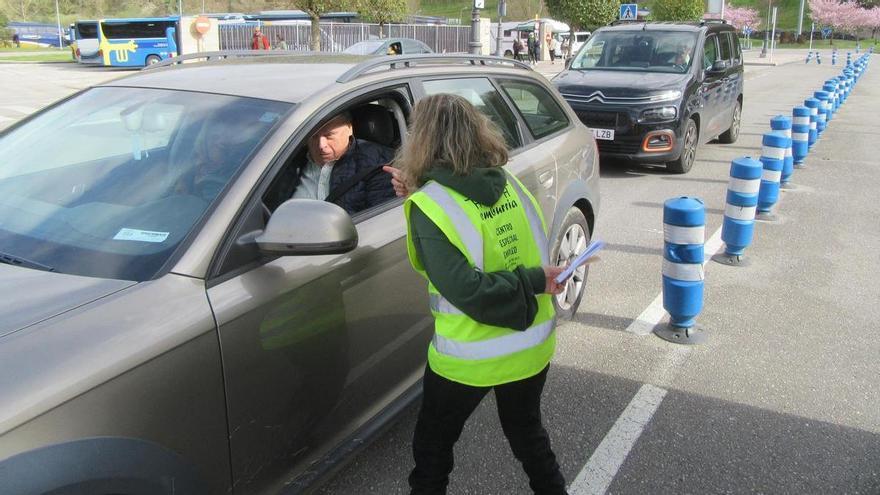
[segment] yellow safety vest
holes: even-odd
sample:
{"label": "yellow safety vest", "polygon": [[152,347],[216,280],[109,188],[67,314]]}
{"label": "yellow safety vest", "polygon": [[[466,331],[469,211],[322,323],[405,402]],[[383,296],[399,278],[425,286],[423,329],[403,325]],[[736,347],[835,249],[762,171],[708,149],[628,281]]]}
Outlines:
{"label": "yellow safety vest", "polygon": [[[446,236],[465,256],[471,266],[484,272],[513,271],[517,266],[534,267],[548,265],[549,259],[546,227],[540,208],[534,198],[514,176],[508,173],[508,180],[503,194],[495,205],[486,206],[470,200],[459,193],[432,180],[407,199],[404,206],[408,225],[407,249],[410,261],[415,270],[427,279],[424,267],[418,258],[412,240],[410,210],[413,203],[437,225]],[[428,279],[430,305],[435,321],[435,334],[429,346],[428,362],[434,372],[450,380],[473,386],[492,386],[532,377],[547,366],[555,350],[554,311],[550,294],[538,295],[538,312],[531,327],[523,331],[483,324],[472,319],[445,299]]]}

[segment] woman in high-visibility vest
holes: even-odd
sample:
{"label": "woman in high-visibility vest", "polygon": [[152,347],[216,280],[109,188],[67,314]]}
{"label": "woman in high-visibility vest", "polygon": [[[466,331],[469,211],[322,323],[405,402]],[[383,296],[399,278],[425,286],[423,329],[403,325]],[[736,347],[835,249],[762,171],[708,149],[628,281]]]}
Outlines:
{"label": "woman in high-visibility vest", "polygon": [[563,288],[553,280],[563,269],[549,265],[546,228],[539,205],[517,179],[503,169],[509,154],[499,129],[464,98],[443,93],[420,100],[412,113],[409,138],[394,162],[399,169],[388,169],[404,192],[414,191],[405,202],[408,231],[408,255],[415,270],[426,278],[435,326],[424,377],[424,396],[413,438],[414,468],[408,479],[414,494],[445,493],[453,463],[453,448],[467,419],[490,390],[495,391],[501,425],[516,458],[522,463],[535,494],[565,494],[565,483],[541,420],[540,400],[555,342],[552,296]]}

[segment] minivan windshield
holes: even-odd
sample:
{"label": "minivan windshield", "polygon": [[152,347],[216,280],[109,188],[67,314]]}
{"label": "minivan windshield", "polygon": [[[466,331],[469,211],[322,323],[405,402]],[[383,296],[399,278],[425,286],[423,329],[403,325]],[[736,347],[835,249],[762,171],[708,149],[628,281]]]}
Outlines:
{"label": "minivan windshield", "polygon": [[210,94],[150,89],[105,87],[91,89],[43,113],[0,136],[0,254],[28,261],[28,265],[70,274],[139,281],[154,278],[235,175],[291,105],[287,103]]}
{"label": "minivan windshield", "polygon": [[639,31],[599,31],[592,36],[576,55],[570,67],[571,69],[586,70],[612,70],[683,73],[687,71],[694,57],[694,50],[698,34],[693,32],[673,31],[638,30]]}

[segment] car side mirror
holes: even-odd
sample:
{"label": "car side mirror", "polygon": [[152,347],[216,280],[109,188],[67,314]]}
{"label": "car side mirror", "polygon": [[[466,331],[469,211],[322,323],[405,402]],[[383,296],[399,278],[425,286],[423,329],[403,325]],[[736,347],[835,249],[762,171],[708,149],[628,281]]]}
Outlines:
{"label": "car side mirror", "polygon": [[276,256],[341,254],[352,250],[359,244],[357,231],[347,212],[335,204],[320,200],[292,199],[283,203],[273,212],[263,233],[254,238],[262,253]]}
{"label": "car side mirror", "polygon": [[708,72],[713,73],[718,73],[723,72],[729,69],[730,65],[729,61],[725,60],[716,60],[710,68]]}

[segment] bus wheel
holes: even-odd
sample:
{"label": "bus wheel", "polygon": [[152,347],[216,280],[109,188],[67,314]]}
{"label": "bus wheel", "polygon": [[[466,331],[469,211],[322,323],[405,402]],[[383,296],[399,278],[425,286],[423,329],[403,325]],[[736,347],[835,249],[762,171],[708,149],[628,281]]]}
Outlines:
{"label": "bus wheel", "polygon": [[145,64],[146,66],[150,66],[158,63],[162,60],[159,56],[155,55],[149,55],[146,59]]}

